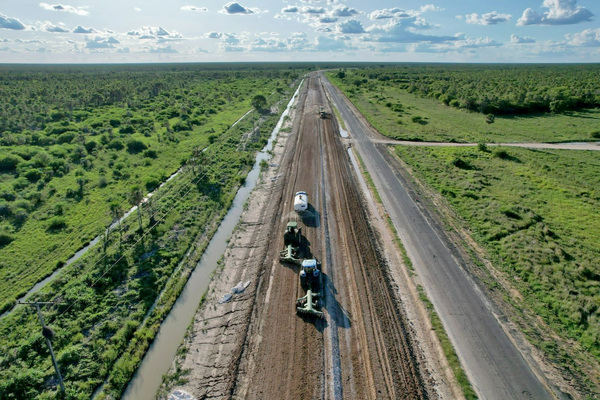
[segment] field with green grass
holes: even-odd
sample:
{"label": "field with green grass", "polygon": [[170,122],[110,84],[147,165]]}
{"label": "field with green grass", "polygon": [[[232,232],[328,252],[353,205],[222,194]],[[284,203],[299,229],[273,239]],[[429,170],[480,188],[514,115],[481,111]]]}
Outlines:
{"label": "field with green grass", "polygon": [[[1,197],[0,292],[3,311],[42,277],[63,264],[68,257],[96,235],[104,233],[102,241],[76,262],[64,268],[58,277],[32,298],[38,301],[58,301],[43,308],[44,319],[53,332],[52,342],[65,383],[67,398],[86,399],[104,382],[99,398],[119,398],[170,309],[253,164],[255,153],[262,148],[291,96],[303,70],[286,70],[262,66],[222,69],[171,65],[148,67],[64,67],[38,71],[35,67],[0,71],[0,91],[7,95],[0,111],[0,181]],[[22,307],[0,320],[0,398],[55,398],[57,381],[35,311]],[[109,230],[108,225],[182,166],[182,172],[163,186],[128,219]],[[233,128],[233,124],[250,109],[250,113]]]}
{"label": "field with green grass", "polygon": [[[557,151],[479,146],[474,147],[444,148],[399,146],[395,148],[396,154],[411,167],[417,176],[440,193],[463,220],[477,242],[485,248],[494,266],[504,272],[522,295],[527,306],[562,337],[578,344],[571,349],[584,359],[590,355],[600,362],[600,223],[600,188],[597,181],[600,176],[600,160],[597,152],[563,150]],[[537,338],[529,337],[539,346],[568,369],[574,367],[553,341],[536,342]],[[507,298],[518,310],[524,307],[514,298]]]}
{"label": "field with green grass", "polygon": [[[534,66],[503,66],[443,65],[436,66],[405,65],[394,67],[380,67],[349,69],[328,73],[328,77],[338,86],[377,130],[388,137],[401,140],[502,143],[511,142],[555,142],[600,140],[600,110],[599,89],[597,81],[598,66],[580,66],[581,71],[558,66],[554,68]],[[577,96],[588,98],[592,92],[592,100],[587,103],[573,100],[568,107],[555,107],[550,112],[550,104],[568,96],[563,85],[574,85]],[[486,104],[499,104],[505,107],[501,113],[496,107],[490,110],[475,106],[482,101]],[[519,99],[524,103],[529,100],[527,108],[517,108]],[[527,78],[529,83],[518,87],[514,85]],[[502,102],[503,96],[510,97],[510,101]],[[578,78],[579,82],[573,81],[574,72]],[[479,95],[487,97],[483,100],[479,99]],[[513,99],[516,92],[520,95]],[[545,88],[551,84],[556,86]],[[453,93],[454,98],[447,93]]]}

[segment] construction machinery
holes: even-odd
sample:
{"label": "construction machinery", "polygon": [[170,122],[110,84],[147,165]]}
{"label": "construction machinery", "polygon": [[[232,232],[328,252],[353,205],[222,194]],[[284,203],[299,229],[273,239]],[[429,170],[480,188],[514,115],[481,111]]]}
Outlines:
{"label": "construction machinery", "polygon": [[328,117],[328,113],[325,110],[323,106],[320,106],[319,109],[319,114],[320,118],[325,119]]}
{"label": "construction machinery", "polygon": [[300,247],[302,242],[301,229],[298,225],[296,221],[290,221],[287,225],[284,234],[284,249],[280,253],[280,262],[284,262],[296,264],[300,264],[302,262],[299,258]]}
{"label": "construction machinery", "polygon": [[294,202],[294,209],[297,213],[301,213],[305,212],[308,208],[308,196],[306,192],[304,191],[299,191],[295,193]]}
{"label": "construction machinery", "polygon": [[321,295],[321,279],[320,263],[315,259],[308,259],[301,262],[300,281],[301,285],[306,291],[306,295],[296,300],[297,313],[300,315],[304,315],[319,318],[323,318],[323,312],[319,311],[320,306],[318,300]]}

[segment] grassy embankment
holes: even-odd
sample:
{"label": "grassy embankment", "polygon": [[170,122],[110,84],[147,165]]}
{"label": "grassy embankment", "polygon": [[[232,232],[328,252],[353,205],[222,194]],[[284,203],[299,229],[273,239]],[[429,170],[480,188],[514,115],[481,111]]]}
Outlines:
{"label": "grassy embankment", "polygon": [[[278,117],[273,115],[259,119],[258,113],[253,113],[234,128],[226,128],[249,108],[248,101],[235,100],[227,110],[228,117],[214,118],[214,125],[202,124],[204,129],[163,133],[174,138],[168,143],[180,143],[190,136],[199,136],[198,143],[211,143],[202,162],[187,169],[158,192],[152,199],[152,208],[144,208],[141,231],[135,215],[109,235],[106,252],[98,245],[79,261],[65,269],[57,279],[34,298],[41,301],[60,299],[63,304],[47,307],[44,311],[46,322],[54,331],[53,346],[67,386],[67,398],[89,398],[100,383],[107,382],[99,398],[119,397],[136,368],[202,252],[209,238],[226,212],[240,183],[253,163],[253,153],[263,146]],[[2,368],[0,392],[20,398],[49,398],[54,396],[56,384],[48,353],[40,333],[36,315],[22,308],[0,322],[1,342],[0,364]],[[281,90],[284,94],[275,91],[275,87],[285,88],[285,79],[262,79],[261,89],[272,88],[274,94],[268,97],[268,104],[278,103],[280,111],[291,94],[290,89]],[[159,148],[176,163],[189,157],[190,147]],[[121,159],[127,167],[136,158],[126,156]],[[243,135],[259,125],[261,130],[253,135]],[[74,199],[82,203],[89,192],[85,191],[81,199]],[[162,292],[154,309],[149,308]],[[18,241],[19,231],[15,231],[14,242]],[[34,212],[26,221],[36,220]],[[73,222],[65,217],[68,227]],[[245,87],[243,79],[237,87]]]}
{"label": "grassy embankment", "polygon": [[[418,179],[426,183],[442,196],[458,218],[454,223],[462,224],[485,251],[493,264],[521,294],[504,293],[504,300],[511,305],[510,311],[530,340],[560,366],[578,376],[584,393],[597,392],[600,382],[597,366],[600,359],[600,269],[598,265],[600,230],[598,223],[600,196],[597,186],[600,169],[597,152],[557,151],[540,151],[479,146],[466,148],[429,148],[397,146],[396,154],[410,166]],[[408,92],[391,83],[368,79],[356,87],[351,79],[339,79],[336,74],[330,74],[333,80],[365,115],[371,124],[392,138],[484,143],[489,142],[549,142],[589,140],[598,136],[599,109],[572,111],[565,114],[544,114],[513,116],[496,116],[494,123],[486,124],[484,115],[447,106],[438,101]],[[492,281],[486,281],[491,290],[504,289]]]}

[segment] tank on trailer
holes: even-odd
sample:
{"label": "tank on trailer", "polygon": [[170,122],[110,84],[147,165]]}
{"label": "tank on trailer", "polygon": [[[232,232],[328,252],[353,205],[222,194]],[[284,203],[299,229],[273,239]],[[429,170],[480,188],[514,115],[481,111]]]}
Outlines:
{"label": "tank on trailer", "polygon": [[294,210],[299,213],[305,212],[308,208],[308,200],[307,193],[303,191],[298,191],[300,192],[296,192],[294,200]]}

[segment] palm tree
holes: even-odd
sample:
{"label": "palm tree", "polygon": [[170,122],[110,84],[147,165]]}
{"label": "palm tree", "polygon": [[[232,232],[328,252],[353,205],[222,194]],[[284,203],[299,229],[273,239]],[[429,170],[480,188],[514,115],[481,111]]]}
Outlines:
{"label": "palm tree", "polygon": [[131,206],[137,206],[139,227],[140,230],[143,234],[142,218],[141,211],[142,201],[144,198],[144,194],[142,190],[139,185],[133,185],[130,190],[129,199]]}
{"label": "palm tree", "polygon": [[110,211],[112,218],[112,223],[113,223],[118,220],[119,226],[119,244],[121,247],[122,241],[121,218],[123,214],[122,208],[120,203],[116,201],[112,201],[109,205]]}

